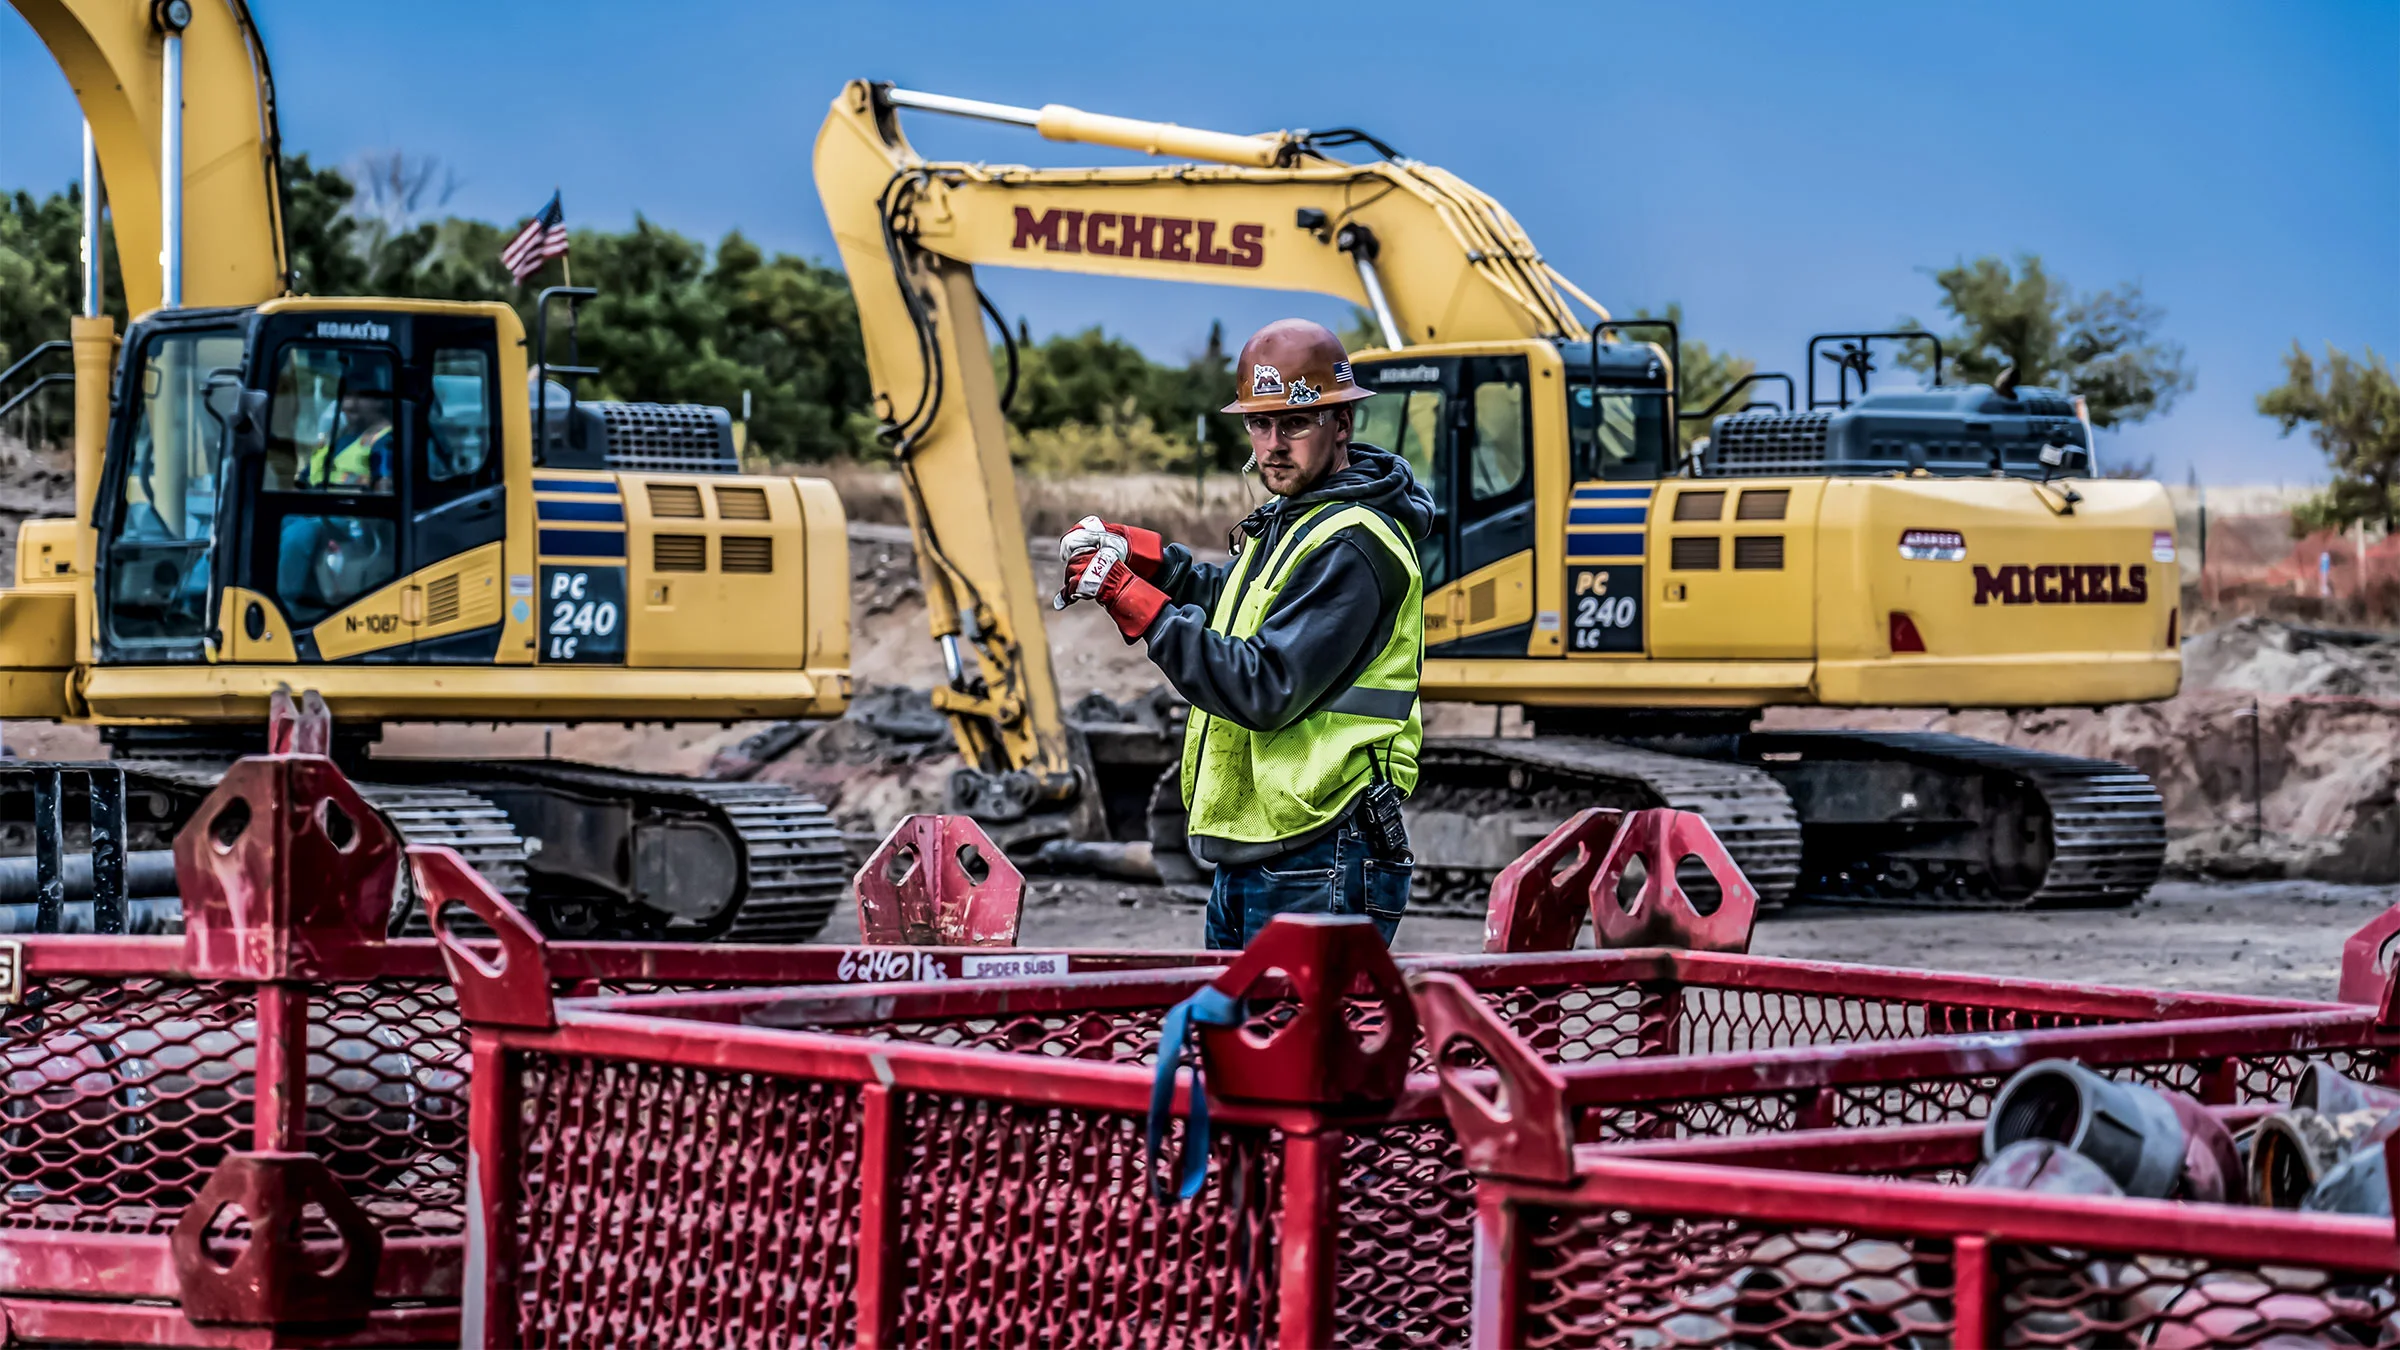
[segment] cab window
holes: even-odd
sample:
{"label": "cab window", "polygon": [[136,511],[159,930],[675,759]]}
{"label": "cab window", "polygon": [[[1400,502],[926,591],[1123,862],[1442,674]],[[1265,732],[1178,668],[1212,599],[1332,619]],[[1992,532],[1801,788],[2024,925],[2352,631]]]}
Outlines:
{"label": "cab window", "polygon": [[1509,494],[1525,480],[1528,458],[1524,384],[1517,380],[1491,380],[1478,383],[1473,390],[1474,434],[1468,481],[1474,500],[1481,502]]}
{"label": "cab window", "polygon": [[1448,580],[1447,551],[1448,492],[1441,443],[1445,397],[1439,385],[1423,387],[1387,386],[1376,397],[1354,403],[1354,441],[1389,450],[1407,461],[1416,479],[1428,489],[1436,505],[1436,523],[1419,545],[1421,575],[1428,590]]}
{"label": "cab window", "polygon": [[285,347],[275,372],[263,484],[268,490],[387,495],[394,491],[394,467],[398,461],[394,358],[388,351],[297,345]]}
{"label": "cab window", "polygon": [[432,402],[428,424],[427,473],[435,483],[472,477],[481,471],[490,458],[492,420],[491,411],[492,381],[488,353],[474,349],[440,349],[434,354],[431,380]]}
{"label": "cab window", "polygon": [[1661,477],[1665,469],[1663,449],[1667,438],[1665,397],[1660,393],[1598,391],[1587,385],[1575,388],[1569,401],[1573,480],[1651,480]]}
{"label": "cab window", "polygon": [[145,346],[139,368],[138,400],[114,510],[107,584],[110,635],[115,639],[134,642],[191,641],[207,631],[211,546],[216,518],[220,467],[228,425],[238,403],[243,344],[238,332],[186,332],[160,334]]}

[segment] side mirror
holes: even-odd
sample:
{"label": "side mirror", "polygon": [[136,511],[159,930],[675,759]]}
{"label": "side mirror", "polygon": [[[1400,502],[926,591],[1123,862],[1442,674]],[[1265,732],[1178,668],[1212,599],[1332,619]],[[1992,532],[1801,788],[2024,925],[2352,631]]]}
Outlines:
{"label": "side mirror", "polygon": [[265,451],[269,418],[270,395],[267,391],[246,389],[241,392],[238,410],[233,421],[231,443],[235,455],[246,458],[262,457]]}

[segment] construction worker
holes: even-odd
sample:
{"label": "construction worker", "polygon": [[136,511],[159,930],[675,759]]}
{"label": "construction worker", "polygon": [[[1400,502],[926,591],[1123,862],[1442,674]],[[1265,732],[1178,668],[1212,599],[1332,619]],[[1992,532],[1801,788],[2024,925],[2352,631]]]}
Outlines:
{"label": "construction worker", "polygon": [[1415,546],[1435,520],[1432,499],[1399,455],[1352,440],[1352,404],[1373,394],[1355,383],[1340,339],[1319,324],[1293,318],[1268,325],[1247,341],[1236,364],[1237,398],[1222,411],[1242,414],[1256,470],[1275,497],[1240,523],[1232,562],[1207,565],[1151,530],[1087,517],[1060,541],[1067,597],[1098,601],[1191,704],[1180,773],[1193,853],[1217,869],[1206,924],[1210,948],[1241,948],[1278,912],[1365,914],[1389,942],[1404,910],[1413,869],[1397,803],[1415,784],[1422,730],[1416,693],[1422,657],[1422,585]]}
{"label": "construction worker", "polygon": [[392,429],[389,394],[365,388],[345,389],[339,403],[341,428],[350,435],[336,447],[337,436],[329,436],[315,449],[304,467],[301,485],[304,489],[385,492],[391,491],[391,449]]}

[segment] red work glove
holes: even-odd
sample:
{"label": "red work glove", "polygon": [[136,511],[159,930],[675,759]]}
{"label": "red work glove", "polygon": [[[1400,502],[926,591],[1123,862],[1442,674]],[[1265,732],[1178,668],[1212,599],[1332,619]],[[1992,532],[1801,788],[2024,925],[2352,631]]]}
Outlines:
{"label": "red work glove", "polygon": [[1122,555],[1133,572],[1142,579],[1154,579],[1163,561],[1164,538],[1155,531],[1107,521],[1088,515],[1060,539],[1061,562],[1072,564],[1094,549],[1113,546]]}
{"label": "red work glove", "polygon": [[1093,548],[1069,566],[1062,599],[1092,599],[1109,613],[1129,643],[1141,639],[1169,602],[1165,593],[1134,572],[1123,556],[1108,548]]}

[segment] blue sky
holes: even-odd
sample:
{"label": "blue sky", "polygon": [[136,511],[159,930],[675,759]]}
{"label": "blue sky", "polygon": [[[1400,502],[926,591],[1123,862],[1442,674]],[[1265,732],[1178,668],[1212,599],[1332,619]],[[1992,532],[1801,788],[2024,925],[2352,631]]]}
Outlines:
{"label": "blue sky", "polygon": [[[308,4],[253,0],[277,74],[286,145],[338,163],[385,148],[438,156],[461,180],[448,210],[514,220],[562,187],[571,223],[625,226],[636,212],[710,240],[735,227],[772,247],[829,259],[831,245],[808,174],[809,149],[826,103],[851,76],[1018,104],[1053,102],[1233,131],[1354,124],[1464,176],[1506,202],[1560,268],[1617,310],[1681,301],[1690,334],[1787,369],[1812,331],[1938,318],[1927,269],[1974,254],[2034,251],[2081,289],[2139,280],[2198,376],[2172,413],[2103,441],[2103,454],[2155,456],[2162,477],[2300,483],[2323,475],[2306,438],[2283,440],[2251,408],[2292,339],[2400,356],[2400,0],[2341,3],[1689,4],[1280,6],[765,2]],[[1196,350],[1212,317],[1238,332],[1289,311],[1340,319],[1345,306],[1273,294],[1000,272],[985,281],[998,305],[1045,333],[1101,324],[1167,359]],[[0,187],[50,191],[75,174],[78,138],[71,94],[14,11],[0,13]],[[1102,158],[1020,133],[916,116],[911,139],[932,156],[1064,164]]]}

